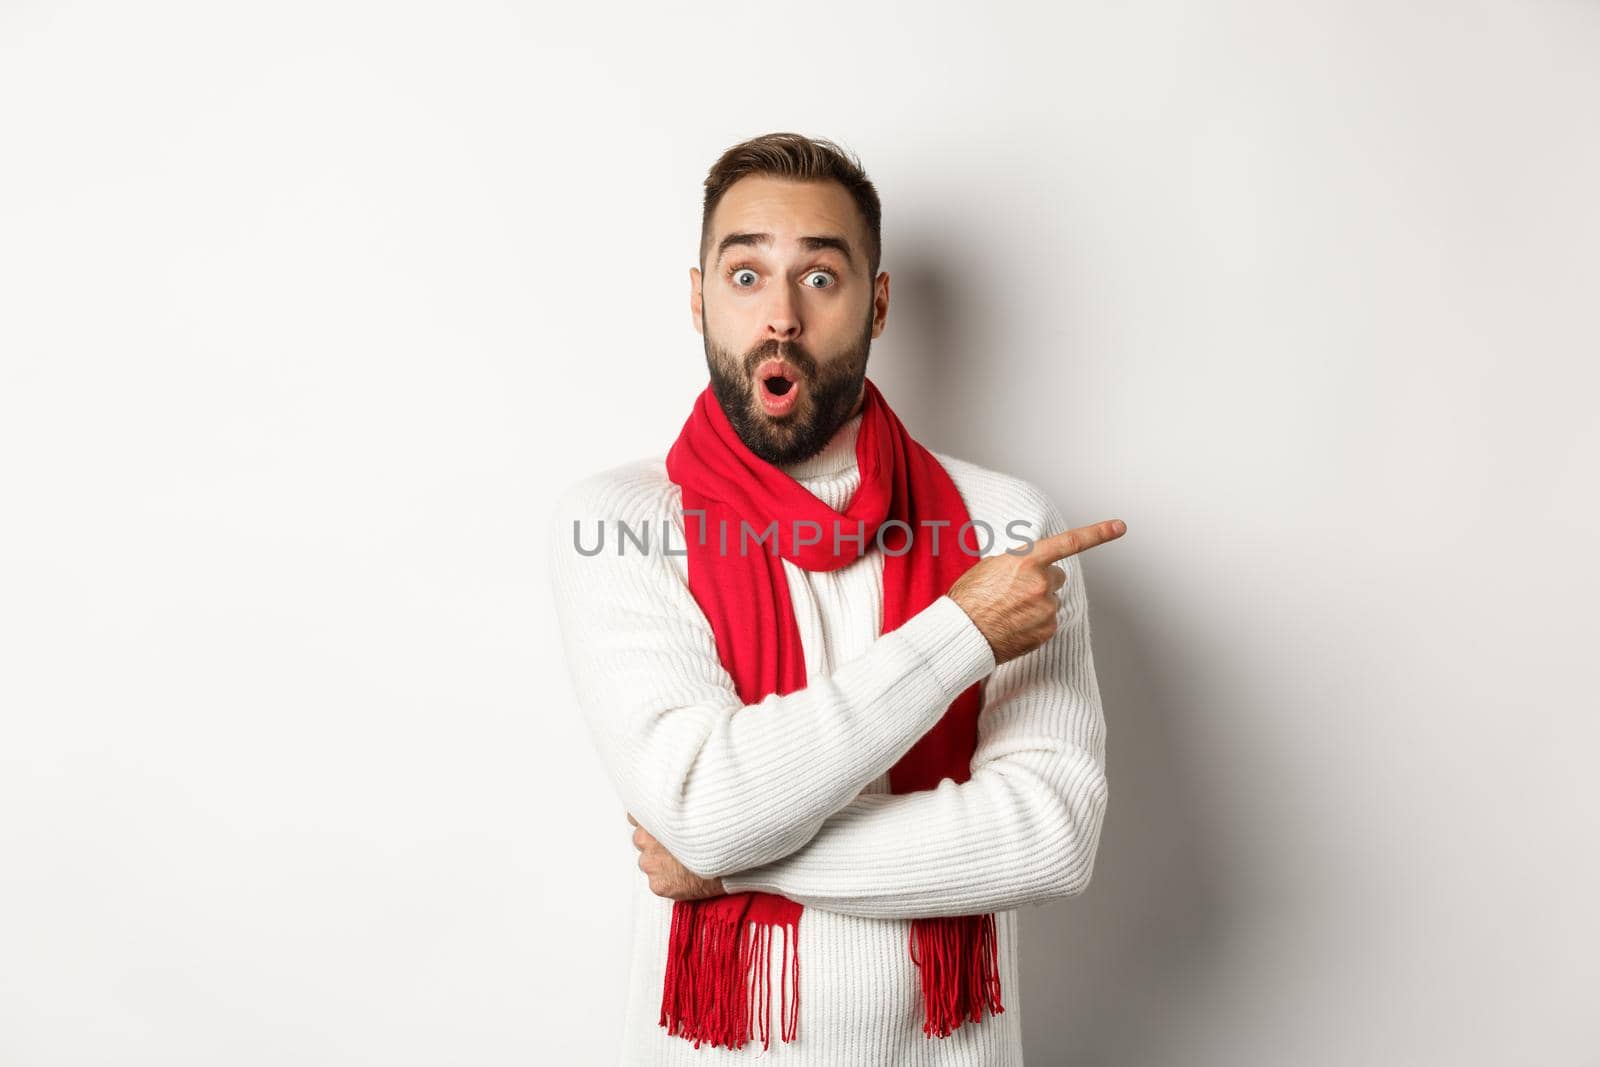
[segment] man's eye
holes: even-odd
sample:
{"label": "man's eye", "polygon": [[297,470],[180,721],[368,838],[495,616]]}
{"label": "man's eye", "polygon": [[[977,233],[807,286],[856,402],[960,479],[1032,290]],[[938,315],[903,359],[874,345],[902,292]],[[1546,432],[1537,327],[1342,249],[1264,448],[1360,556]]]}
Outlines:
{"label": "man's eye", "polygon": [[[729,281],[736,287],[748,288],[754,285],[758,272],[750,268],[736,267],[728,272]],[[818,269],[808,273],[808,287],[819,289],[831,288],[837,282],[832,271],[824,269]],[[812,284],[810,280],[819,277],[827,280],[821,284]],[[747,282],[739,280],[745,275],[751,276]]]}

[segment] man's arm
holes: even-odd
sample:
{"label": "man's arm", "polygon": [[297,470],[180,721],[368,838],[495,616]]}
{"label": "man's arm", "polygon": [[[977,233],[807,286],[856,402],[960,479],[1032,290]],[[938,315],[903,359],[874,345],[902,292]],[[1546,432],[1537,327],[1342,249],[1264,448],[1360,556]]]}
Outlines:
{"label": "man's arm", "polygon": [[[1062,561],[1068,572],[1056,633],[1036,650],[1001,664],[989,679],[969,781],[944,780],[934,789],[902,794],[862,794],[825,820],[820,830],[793,854],[758,867],[722,876],[728,893],[756,890],[782,894],[809,907],[874,918],[902,918],[983,913],[1075,895],[1090,882],[1107,799],[1104,765],[1104,720],[1092,656],[1087,601],[1079,556]],[[1046,534],[1066,529],[1058,510],[1045,499]]]}
{"label": "man's arm", "polygon": [[[799,690],[745,707],[720,659],[711,626],[659,542],[663,518],[673,527],[673,551],[684,551],[682,525],[661,502],[677,500],[643,467],[629,476],[590,477],[567,489],[553,515],[550,554],[552,588],[572,682],[599,753],[627,810],[691,872],[707,877],[750,868],[794,852],[870,782],[893,766],[936,721],[960,692],[994,670],[996,660],[987,639],[957,603],[943,595],[855,659]],[[621,518],[637,533],[648,523],[652,538],[648,554],[630,542],[619,556],[616,523]],[[584,557],[574,544],[573,520],[580,520],[583,545],[592,547],[602,518],[608,535],[603,553]]]}

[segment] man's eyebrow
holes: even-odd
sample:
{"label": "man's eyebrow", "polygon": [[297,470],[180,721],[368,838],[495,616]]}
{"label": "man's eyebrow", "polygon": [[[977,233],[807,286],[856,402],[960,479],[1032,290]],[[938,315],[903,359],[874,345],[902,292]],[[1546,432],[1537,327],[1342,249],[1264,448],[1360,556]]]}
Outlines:
{"label": "man's eyebrow", "polygon": [[[834,235],[808,235],[797,239],[802,247],[808,251],[819,251],[825,249],[837,250],[853,267],[854,259],[848,241],[842,237]],[[728,234],[718,244],[716,263],[720,263],[727,249],[735,245],[756,246],[769,246],[773,240],[772,234],[763,232],[744,232]]]}

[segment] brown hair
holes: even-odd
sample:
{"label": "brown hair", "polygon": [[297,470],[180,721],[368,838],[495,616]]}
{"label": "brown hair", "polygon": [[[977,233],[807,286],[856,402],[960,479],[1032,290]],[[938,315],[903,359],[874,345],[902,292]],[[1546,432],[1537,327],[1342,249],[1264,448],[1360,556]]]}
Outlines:
{"label": "brown hair", "polygon": [[744,141],[726,150],[710,169],[705,180],[700,249],[700,267],[704,271],[711,238],[710,221],[716,206],[728,188],[741,177],[763,175],[797,181],[838,181],[852,197],[864,220],[869,242],[866,251],[870,281],[877,276],[881,252],[881,206],[877,192],[855,156],[833,142],[790,132],[774,132]]}

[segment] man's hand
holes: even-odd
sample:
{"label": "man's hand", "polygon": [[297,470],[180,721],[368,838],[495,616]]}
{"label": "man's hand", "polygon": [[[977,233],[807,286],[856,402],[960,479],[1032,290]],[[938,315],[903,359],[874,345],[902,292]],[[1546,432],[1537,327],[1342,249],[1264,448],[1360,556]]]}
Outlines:
{"label": "man's hand", "polygon": [[1054,635],[1060,603],[1058,594],[1068,575],[1055,562],[1122,536],[1127,526],[1119,520],[1108,520],[1089,526],[1069,530],[1035,541],[1030,552],[1018,556],[1008,552],[982,559],[962,574],[947,593],[965,610],[993,648],[997,665],[1032,651]]}
{"label": "man's hand", "polygon": [[648,875],[651,892],[659,896],[675,900],[691,900],[722,895],[726,893],[720,878],[703,879],[686,868],[629,813],[628,820],[634,827],[633,842],[641,854],[637,866]]}

